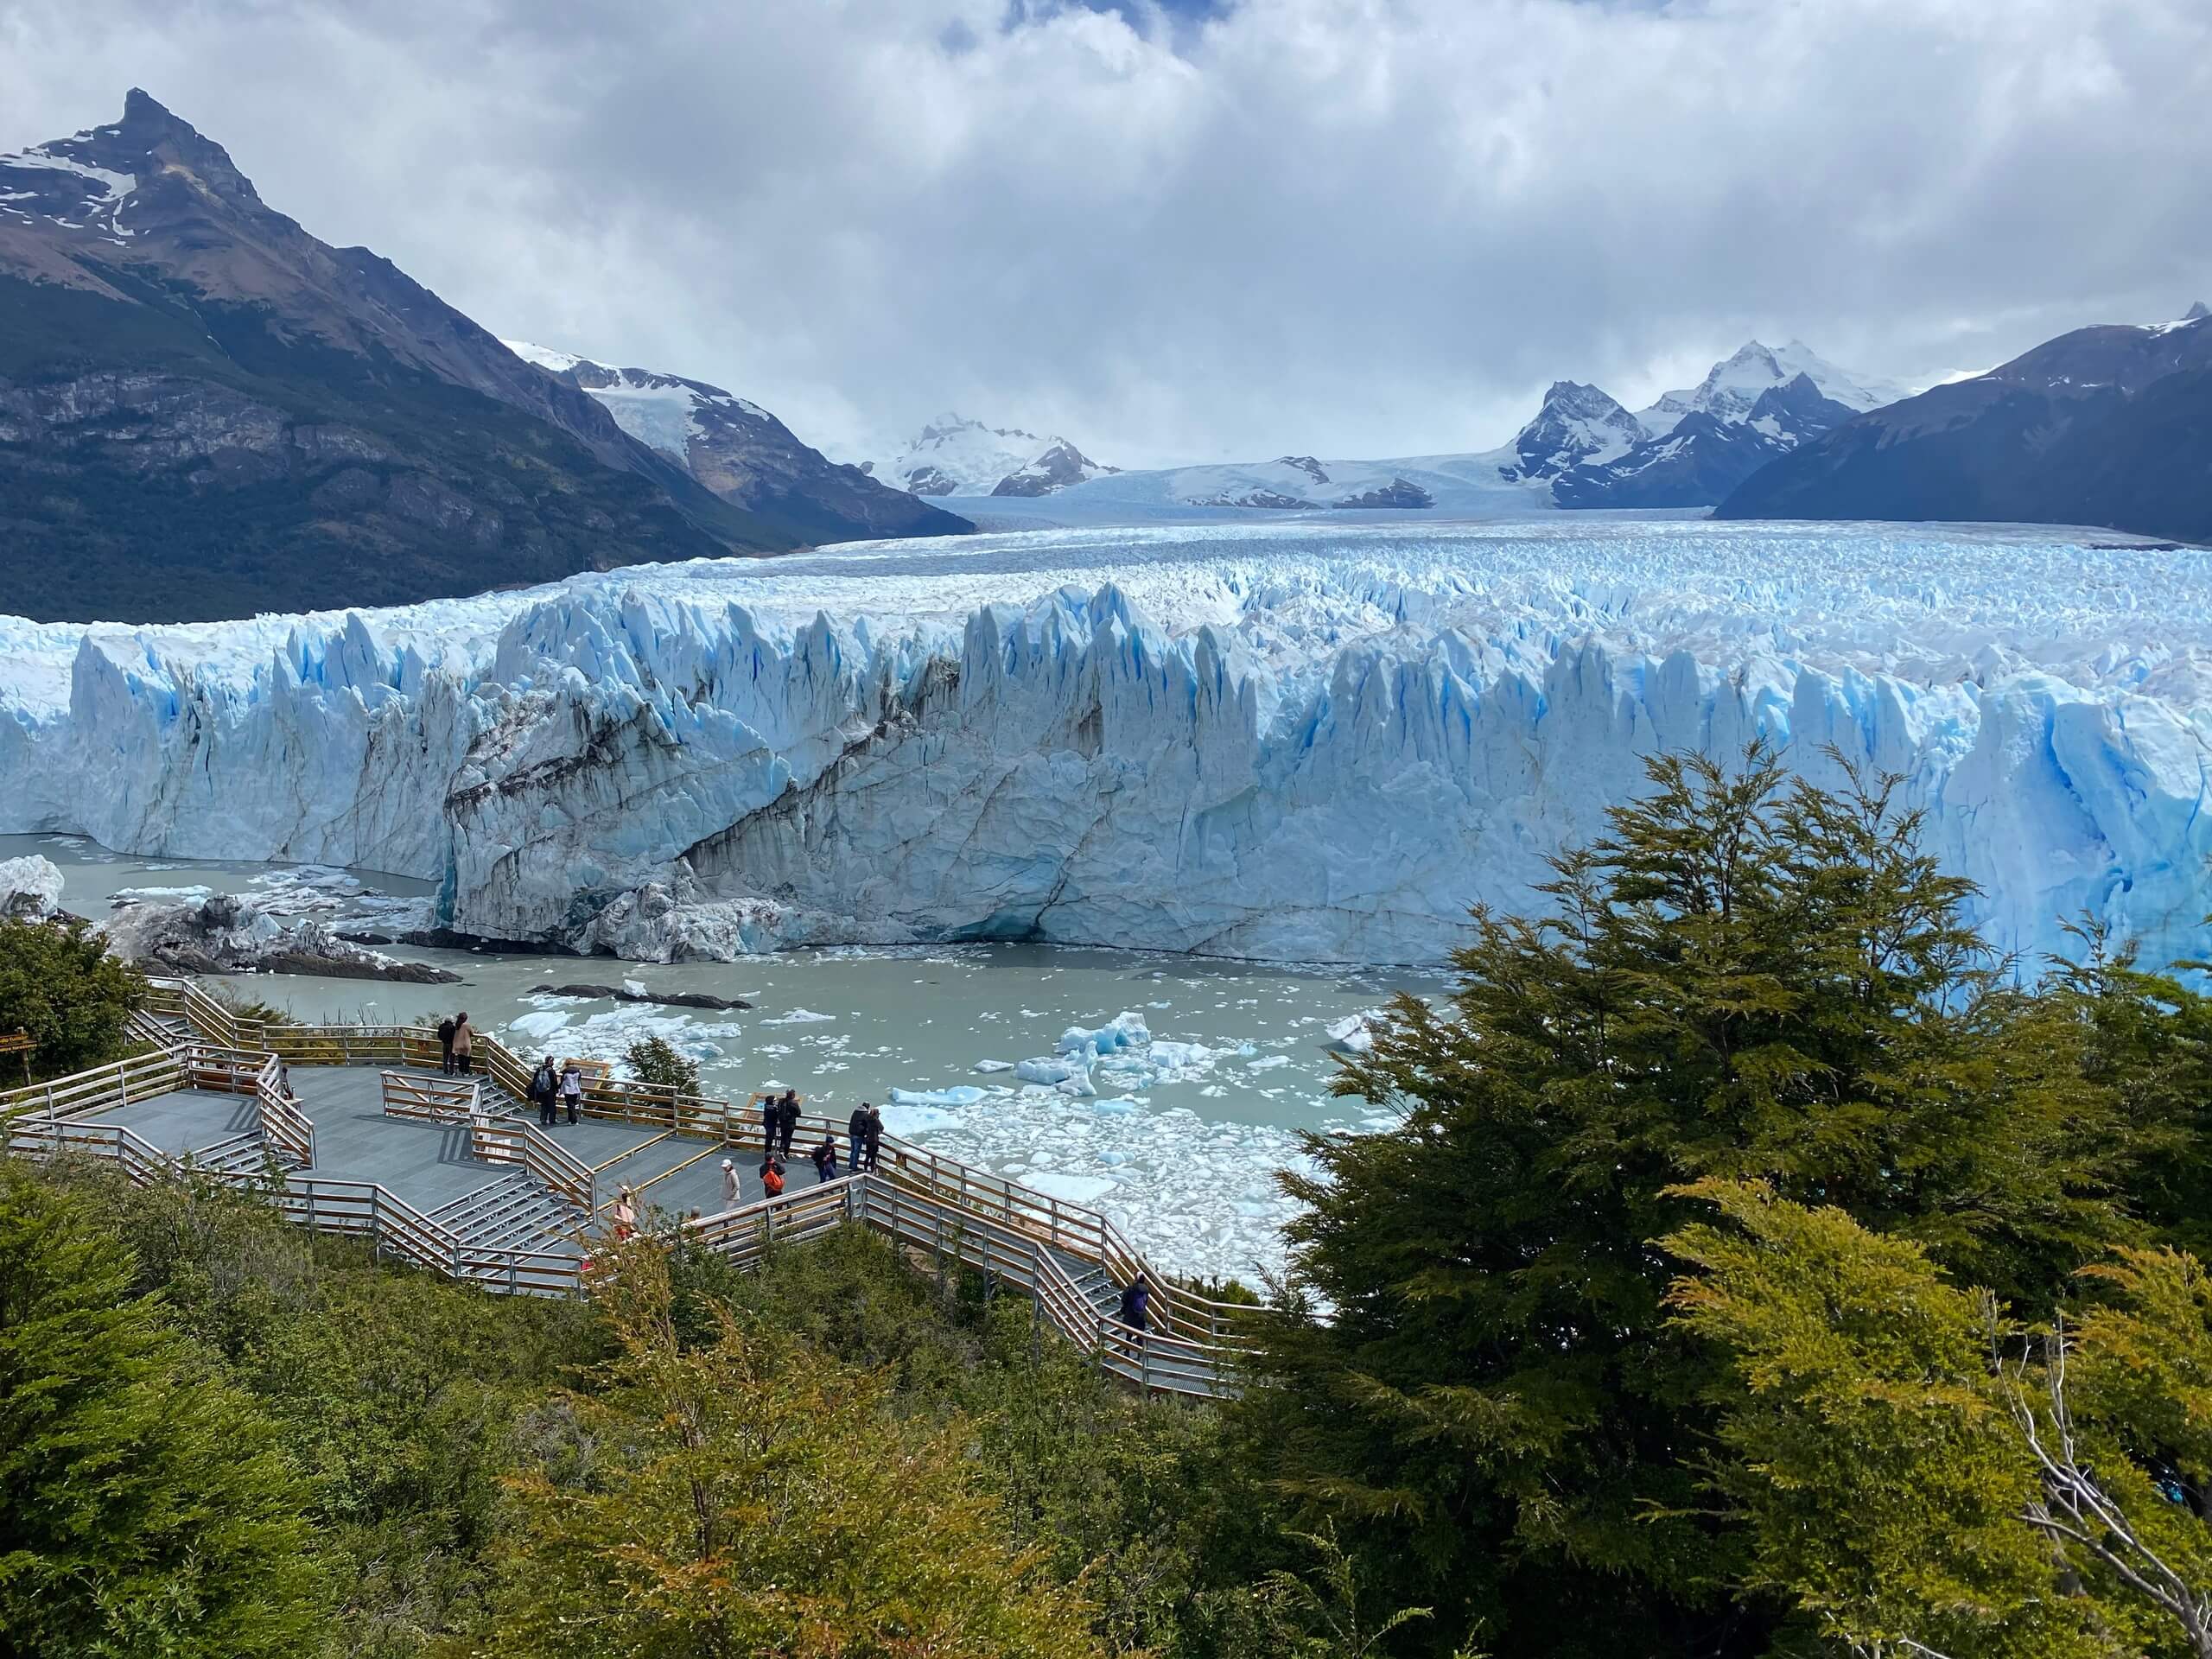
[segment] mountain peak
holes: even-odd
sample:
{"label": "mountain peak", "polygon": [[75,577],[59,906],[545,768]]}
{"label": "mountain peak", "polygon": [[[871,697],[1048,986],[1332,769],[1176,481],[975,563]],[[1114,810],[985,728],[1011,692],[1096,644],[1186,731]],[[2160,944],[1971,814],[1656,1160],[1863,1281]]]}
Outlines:
{"label": "mountain peak", "polygon": [[227,152],[140,87],[128,92],[121,120],[38,146],[35,151],[70,164],[127,175],[142,188],[165,174],[181,174],[212,194],[241,206],[259,209],[263,206],[250,181],[237,168]]}
{"label": "mountain peak", "polygon": [[2182,320],[2185,321],[2198,321],[2212,316],[2212,307],[2209,307],[2204,301],[2199,300],[2192,304],[2184,314]]}

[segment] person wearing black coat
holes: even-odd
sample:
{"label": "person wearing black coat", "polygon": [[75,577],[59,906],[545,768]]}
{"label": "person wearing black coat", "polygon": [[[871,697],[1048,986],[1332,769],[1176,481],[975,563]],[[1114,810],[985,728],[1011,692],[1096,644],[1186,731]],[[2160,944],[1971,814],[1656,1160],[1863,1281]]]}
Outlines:
{"label": "person wearing black coat", "polygon": [[538,1104],[541,1127],[551,1128],[556,1125],[559,1089],[559,1077],[550,1055],[543,1057],[539,1067],[532,1073],[528,1090],[529,1096]]}
{"label": "person wearing black coat", "polygon": [[779,1157],[787,1162],[791,1154],[801,1110],[795,1090],[787,1090],[777,1109]]}
{"label": "person wearing black coat", "polygon": [[442,1074],[450,1076],[454,1072],[454,1048],[456,1029],[455,1021],[449,1016],[442,1020],[436,1028],[442,1048]]}
{"label": "person wearing black coat", "polygon": [[880,1157],[880,1139],[883,1128],[883,1121],[880,1110],[871,1103],[866,1107],[867,1117],[864,1135],[866,1168],[872,1172],[877,1167]]}
{"label": "person wearing black coat", "polygon": [[865,1168],[865,1154],[868,1131],[868,1125],[873,1108],[864,1101],[851,1115],[849,1121],[848,1151],[848,1166],[849,1173],[859,1173]]}

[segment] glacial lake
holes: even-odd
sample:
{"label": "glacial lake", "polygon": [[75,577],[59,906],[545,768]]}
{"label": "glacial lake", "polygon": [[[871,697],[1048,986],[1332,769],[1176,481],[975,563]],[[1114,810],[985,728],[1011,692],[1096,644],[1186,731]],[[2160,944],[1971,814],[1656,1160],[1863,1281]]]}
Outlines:
{"label": "glacial lake", "polygon": [[[808,950],[722,963],[650,964],[575,957],[391,946],[388,954],[443,966],[463,976],[459,984],[428,986],[261,973],[213,981],[310,1020],[405,1021],[458,1009],[520,1052],[616,1059],[637,1037],[660,1034],[696,1058],[708,1092],[740,1098],[755,1089],[794,1086],[817,1108],[841,1116],[863,1098],[885,1106],[890,1127],[936,1148],[1107,1212],[1164,1268],[1255,1280],[1281,1263],[1280,1227],[1293,1208],[1274,1189],[1274,1171],[1300,1162],[1298,1132],[1381,1129],[1393,1121],[1359,1101],[1334,1097],[1331,1027],[1378,1008],[1395,989],[1433,997],[1449,986],[1444,973],[1318,969],[1081,948],[964,944]],[[375,873],[114,854],[76,836],[0,836],[0,860],[36,853],[62,868],[65,907],[99,922],[124,893],[185,899],[194,889],[242,893],[302,912],[370,920],[431,892],[428,883]],[[1095,1097],[1075,1097],[1016,1078],[1013,1065],[1053,1058],[1065,1031],[1096,1029],[1133,1014],[1150,1034],[1096,1065]],[[550,996],[550,987],[577,982],[744,998],[753,1008],[724,1013]]]}

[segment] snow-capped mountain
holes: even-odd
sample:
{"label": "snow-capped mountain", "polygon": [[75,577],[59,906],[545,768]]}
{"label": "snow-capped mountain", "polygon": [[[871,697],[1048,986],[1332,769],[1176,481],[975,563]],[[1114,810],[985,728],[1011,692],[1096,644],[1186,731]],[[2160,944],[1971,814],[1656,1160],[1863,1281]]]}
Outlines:
{"label": "snow-capped mountain", "polygon": [[802,538],[709,493],[667,456],[632,439],[581,389],[521,363],[487,332],[368,249],[331,247],[265,203],[223,149],[142,91],[130,92],[120,120],[0,158],[0,494],[9,526],[0,539],[0,603],[49,617],[194,618],[429,598],[550,579],[584,569],[786,549]]}
{"label": "snow-capped mountain", "polygon": [[973,525],[905,492],[887,487],[854,467],[837,465],[798,439],[782,422],[761,406],[707,383],[638,367],[620,367],[522,340],[503,341],[514,354],[582,390],[607,410],[622,431],[675,460],[715,496],[788,525],[813,541],[834,541],[959,533]]}
{"label": "snow-capped mountain", "polygon": [[1852,418],[1853,410],[1824,396],[1808,376],[1802,373],[1789,382],[1768,387],[1735,419],[1694,409],[1683,414],[1669,431],[1635,446],[1613,461],[1580,464],[1554,479],[1554,498],[1561,507],[1652,508],[1708,505],[1720,499],[1769,461]]}
{"label": "snow-capped mountain", "polygon": [[929,497],[1038,497],[1119,471],[1090,461],[1075,444],[1060,436],[1043,436],[1020,428],[994,428],[949,411],[931,420],[914,438],[886,459],[861,462],[860,470],[896,488]]}
{"label": "snow-capped mountain", "polygon": [[1519,462],[1506,472],[1509,480],[1553,478],[1576,466],[1611,462],[1651,435],[1638,418],[1596,386],[1560,380],[1551,386],[1536,416],[1519,431],[1512,445]]}
{"label": "snow-capped mountain", "polygon": [[[1714,505],[1770,461],[1857,415],[1907,395],[1900,385],[1838,367],[1795,340],[1777,350],[1752,340],[1713,367],[1696,388],[1670,392],[1628,419],[1644,435],[1630,444],[1560,464],[1573,448],[1553,435],[1555,429],[1569,441],[1617,445],[1624,429],[1617,418],[1592,430],[1586,414],[1579,428],[1548,406],[1516,442],[1519,453],[1543,457],[1535,467],[1524,461],[1522,476],[1551,477],[1555,504],[1567,508],[1672,508]],[[1569,387],[1580,409],[1619,408],[1595,388]]]}
{"label": "snow-capped mountain", "polygon": [[2153,324],[2088,327],[2055,338],[1985,374],[1944,384],[1899,403],[1859,415],[1751,475],[1719,505],[1719,516],[1736,518],[1942,519],[2094,524],[2192,540],[2212,540],[2212,313],[2200,302],[2181,319]]}
{"label": "snow-capped mountain", "polygon": [[1688,412],[1704,412],[1725,422],[1745,418],[1762,394],[1804,375],[1823,396],[1858,414],[1910,396],[1909,389],[1898,384],[1839,368],[1795,339],[1781,348],[1770,348],[1753,339],[1713,366],[1696,388],[1667,392],[1637,416],[1651,436],[1665,436]]}
{"label": "snow-capped mountain", "polygon": [[998,504],[974,514],[988,526],[1157,521],[1194,515],[1382,511],[1484,518],[1514,517],[1554,508],[1686,508],[1713,505],[1765,462],[1904,391],[1885,380],[1839,368],[1796,340],[1777,350],[1753,340],[1714,365],[1698,387],[1669,394],[1638,415],[1595,385],[1562,380],[1549,387],[1536,414],[1508,444],[1494,450],[1374,460],[1335,460],[1292,453],[1265,462],[1220,463],[1128,472],[1069,485],[1032,510]]}

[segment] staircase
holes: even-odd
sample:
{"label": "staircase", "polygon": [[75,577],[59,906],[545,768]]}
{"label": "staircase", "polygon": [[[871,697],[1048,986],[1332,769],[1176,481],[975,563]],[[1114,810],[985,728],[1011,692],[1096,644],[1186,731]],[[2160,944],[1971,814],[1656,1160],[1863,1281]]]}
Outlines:
{"label": "staircase", "polygon": [[1118,1316],[1122,1292],[1101,1265],[1063,1250],[1053,1249],[1050,1251],[1099,1318],[1111,1319]]}
{"label": "staircase", "polygon": [[238,1135],[189,1154],[191,1166],[196,1172],[221,1179],[257,1179],[264,1174],[274,1154],[257,1131]]}
{"label": "staircase", "polygon": [[505,1174],[432,1211],[429,1219],[451,1232],[464,1250],[545,1249],[560,1248],[583,1221],[575,1209],[558,1198],[531,1175],[518,1172]]}

